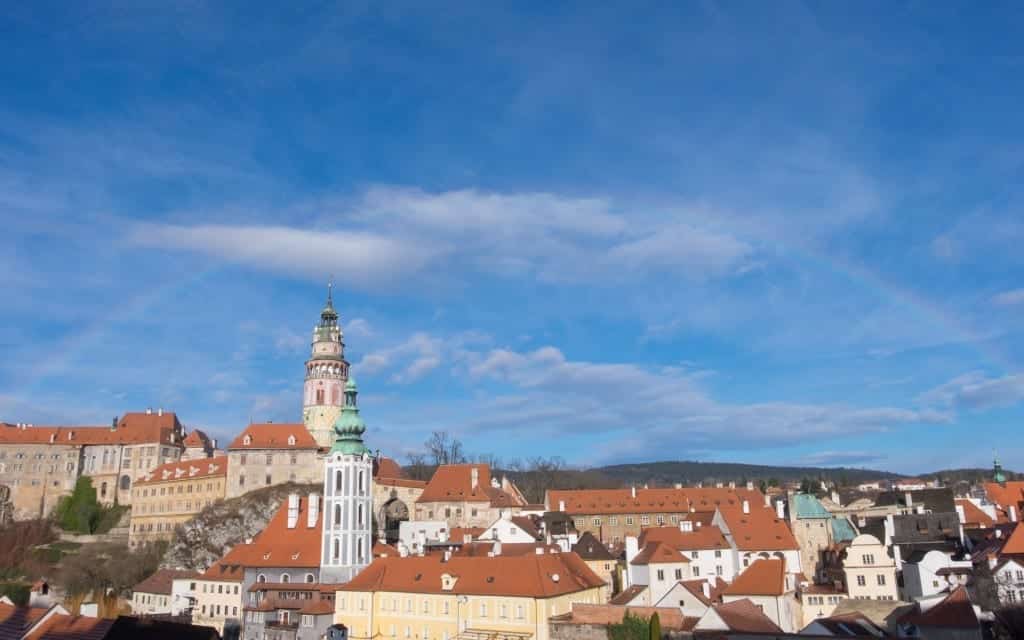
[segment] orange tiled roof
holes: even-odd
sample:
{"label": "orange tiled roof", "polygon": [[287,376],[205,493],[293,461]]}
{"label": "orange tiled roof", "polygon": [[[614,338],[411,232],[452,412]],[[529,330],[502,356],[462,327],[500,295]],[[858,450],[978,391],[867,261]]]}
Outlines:
{"label": "orange tiled roof", "polygon": [[170,595],[172,591],[173,580],[183,578],[199,577],[199,573],[191,571],[167,569],[158,569],[155,573],[133,587],[133,592]]}
{"label": "orange tiled roof", "polygon": [[386,457],[379,457],[374,460],[373,471],[375,481],[382,479],[404,479],[406,476],[401,467],[397,462],[390,458]]}
{"label": "orange tiled roof", "polygon": [[713,511],[719,506],[731,504],[739,507],[745,498],[751,504],[763,504],[764,496],[759,491],[742,488],[707,488],[686,487],[677,489],[673,488],[635,489],[636,497],[632,496],[632,489],[548,490],[547,495],[547,507],[551,510],[559,510],[560,504],[564,502],[565,512],[571,515],[623,514],[648,513],[679,513],[693,511]]}
{"label": "orange tiled roof", "polygon": [[238,560],[245,552],[244,548],[249,545],[244,544],[239,544],[234,547],[220,559],[215,562],[204,572],[198,577],[203,580],[229,582],[241,582],[244,576],[244,568]]}
{"label": "orange tiled roof", "polygon": [[658,614],[660,624],[663,629],[669,629],[677,631],[691,631],[699,618],[688,618],[683,616],[677,607],[662,607],[628,606],[605,604],[593,604],[573,603],[571,612],[552,619],[555,624],[576,624],[601,625],[618,624],[622,622],[626,613],[649,619],[654,613]]}
{"label": "orange tiled roof", "polygon": [[683,555],[671,545],[663,542],[651,542],[644,547],[634,558],[630,563],[633,565],[641,565],[675,563],[690,563],[689,559]]}
{"label": "orange tiled roof", "polygon": [[40,426],[22,427],[0,422],[0,444],[52,444],[75,445],[160,443],[174,444],[174,432],[183,429],[174,412],[157,413],[129,412],[119,419],[116,428],[109,426]]}
{"label": "orange tiled roof", "polygon": [[[500,556],[517,556],[537,553],[538,548],[547,553],[559,553],[562,549],[556,544],[548,544],[544,542],[529,542],[525,543],[502,543],[500,549]],[[485,540],[462,545],[452,553],[461,556],[476,556],[487,555],[495,550],[496,546],[495,541]]]}
{"label": "orange tiled roof", "polygon": [[984,488],[989,501],[1005,509],[1012,505],[1018,508],[1018,513],[1020,510],[1020,505],[1024,500],[1024,481],[1008,481],[1002,484],[992,482],[984,484]]}
{"label": "orange tiled roof", "polygon": [[470,540],[476,540],[486,531],[486,527],[452,527],[449,533],[449,540],[453,543],[463,544],[466,536],[470,536]]}
{"label": "orange tiled roof", "polygon": [[[312,436],[302,423],[252,423],[230,443],[228,450],[275,449],[291,449],[295,450],[310,449],[317,449],[317,445]],[[247,435],[250,443],[246,444]]]}
{"label": "orange tiled roof", "polygon": [[[721,600],[722,595],[729,584],[721,578],[716,576],[713,583],[709,583],[708,580],[700,579],[681,581],[680,584],[690,592],[696,596],[703,604],[710,605]],[[704,594],[704,584],[710,584],[709,595],[707,598]]]}
{"label": "orange tiled roof", "polygon": [[693,531],[687,532],[682,531],[676,526],[656,527],[644,529],[641,534],[638,544],[645,546],[652,542],[664,542],[680,550],[704,550],[729,548],[729,544],[722,532],[717,526],[706,526],[696,527]]}
{"label": "orange tiled roof", "polygon": [[187,447],[202,447],[204,448],[212,443],[211,439],[202,430],[194,429],[183,439],[183,444]]}
{"label": "orange tiled roof", "polygon": [[777,596],[782,595],[786,592],[785,573],[785,562],[781,559],[775,558],[771,559],[758,559],[748,567],[723,591],[723,595],[757,596]]}
{"label": "orange tiled roof", "polygon": [[979,621],[967,591],[964,586],[957,586],[946,598],[923,613],[914,613],[903,620],[922,627],[979,629]]}
{"label": "orange tiled roof", "polygon": [[44,620],[29,634],[25,635],[24,640],[101,640],[107,633],[113,624],[114,620],[91,617],[54,614]]}
{"label": "orange tiled roof", "polygon": [[[376,558],[370,565],[338,590],[362,592],[441,593],[548,598],[604,586],[604,582],[574,552],[512,556],[452,556],[446,563],[441,555]],[[442,578],[445,574],[455,579],[449,591],[442,587]]]}
{"label": "orange tiled roof", "polygon": [[609,604],[616,605],[627,605],[641,594],[648,589],[648,585],[631,585],[609,600]]}
{"label": "orange tiled roof", "polygon": [[385,486],[399,487],[408,488],[425,489],[427,482],[425,481],[402,478],[375,478],[374,483],[378,485]]}
{"label": "orange tiled roof", "polygon": [[36,623],[48,610],[48,608],[36,607],[21,607],[0,602],[0,640],[20,640],[24,633],[31,625]]}
{"label": "orange tiled roof", "polygon": [[1001,554],[1010,555],[1024,554],[1024,526],[1019,522],[1014,528],[1012,532],[1004,544],[1001,550]]}
{"label": "orange tiled roof", "polygon": [[151,470],[136,480],[136,485],[143,485],[182,480],[221,477],[226,477],[228,460],[226,456],[196,459],[166,463]]}
{"label": "orange tiled roof", "polygon": [[[314,527],[307,527],[308,507],[308,496],[300,496],[299,501],[298,517],[294,528],[288,528],[288,498],[284,500],[278,510],[265,527],[253,540],[251,544],[236,546],[229,554],[231,563],[249,567],[279,567],[312,568],[320,566],[323,510],[319,509]],[[324,501],[320,500],[321,508]]]}
{"label": "orange tiled roof", "polygon": [[762,551],[795,550],[800,548],[786,520],[777,517],[775,510],[770,507],[751,505],[748,513],[744,513],[741,507],[735,505],[723,506],[718,508],[738,549],[742,551]]}
{"label": "orange tiled roof", "polygon": [[744,633],[781,634],[782,630],[755,605],[748,598],[716,606],[714,610],[728,627],[730,631]]}
{"label": "orange tiled roof", "polygon": [[[439,466],[417,501],[418,503],[437,502],[488,502],[495,507],[520,506],[526,502],[513,495],[491,486],[491,472],[488,464],[454,464]],[[472,475],[475,468],[477,473],[477,484],[473,486]]]}
{"label": "orange tiled roof", "polygon": [[955,504],[963,509],[965,521],[964,524],[966,528],[990,528],[995,525],[995,521],[974,503],[967,499],[956,499]]}
{"label": "orange tiled roof", "polygon": [[382,542],[378,541],[373,545],[372,552],[373,557],[394,556],[399,556],[400,554],[397,548]]}

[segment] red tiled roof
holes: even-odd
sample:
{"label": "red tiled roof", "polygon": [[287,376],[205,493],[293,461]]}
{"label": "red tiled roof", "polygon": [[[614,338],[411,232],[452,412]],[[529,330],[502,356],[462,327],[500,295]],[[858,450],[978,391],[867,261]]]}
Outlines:
{"label": "red tiled roof", "polygon": [[36,622],[47,612],[49,608],[31,607],[21,607],[0,602],[0,640],[20,640],[27,629]]}
{"label": "red tiled roof", "polygon": [[167,569],[158,569],[155,573],[133,587],[133,592],[141,593],[171,595],[172,589],[173,579],[197,577],[201,574],[191,571]]}
{"label": "red tiled roof", "polygon": [[799,546],[787,522],[777,517],[775,510],[762,504],[761,506],[751,505],[748,513],[743,513],[742,508],[735,505],[721,506],[720,511],[738,549],[742,551],[759,551],[798,550]]}
{"label": "red tiled roof", "polygon": [[[562,551],[557,544],[549,544],[542,542],[535,542],[531,543],[502,543],[500,549],[500,556],[518,556],[537,553],[537,549],[541,549],[548,553],[558,553]],[[493,552],[496,547],[496,542],[488,540],[484,540],[461,545],[453,554],[461,556],[477,556],[486,555]]]}
{"label": "red tiled roof", "polygon": [[[274,449],[291,449],[295,450],[310,449],[317,449],[317,444],[303,423],[252,423],[242,433],[231,442],[227,449],[231,450]],[[289,438],[293,438],[293,444],[289,444]],[[248,436],[250,444],[245,444]]]}
{"label": "red tiled roof", "polygon": [[226,477],[228,460],[226,456],[179,461],[168,463],[158,466],[136,480],[136,485],[156,484],[178,480],[198,479],[220,477]]}
{"label": "red tiled roof", "polygon": [[621,592],[610,599],[608,604],[617,605],[627,605],[633,600],[647,589],[647,585],[632,585]]}
{"label": "red tiled roof", "polygon": [[626,613],[648,619],[657,612],[661,628],[677,631],[691,631],[699,618],[689,618],[682,615],[678,607],[639,607],[605,604],[593,604],[573,603],[570,613],[553,618],[552,622],[556,624],[570,624],[603,625],[618,624],[622,622]]}
{"label": "red tiled roof", "polygon": [[579,538],[576,544],[572,547],[572,551],[581,556],[584,560],[591,561],[614,561],[618,558],[611,551],[590,532],[586,530]]}
{"label": "red tiled roof", "polygon": [[378,541],[373,545],[372,552],[373,557],[392,556],[399,556],[400,554],[396,548],[390,545]]}
{"label": "red tiled roof", "polygon": [[155,413],[131,412],[125,414],[118,421],[116,428],[109,426],[42,426],[20,427],[5,423],[0,423],[0,444],[44,444],[48,443],[70,445],[161,443],[173,444],[173,432],[183,429],[175,414],[171,412]]}
{"label": "red tiled roof", "polygon": [[782,633],[782,630],[755,605],[748,599],[742,599],[732,602],[718,605],[713,609],[731,631],[743,633]]}
{"label": "red tiled roof", "polygon": [[[376,558],[370,565],[342,587],[338,591],[381,591],[415,593],[443,593],[548,598],[604,586],[604,582],[574,553],[560,553],[530,554],[518,556],[452,556],[446,563],[441,555]],[[454,586],[447,591],[442,588],[442,577],[446,574],[455,578]]]}
{"label": "red tiled roof", "polygon": [[967,499],[956,499],[955,504],[963,509],[964,515],[964,526],[968,528],[990,528],[995,525],[995,521],[973,502]]}
{"label": "red tiled roof", "polygon": [[678,489],[657,488],[653,489],[635,489],[636,497],[632,497],[632,489],[549,490],[546,502],[549,510],[559,510],[560,504],[564,502],[565,512],[571,515],[656,513],[679,513],[693,511],[713,511],[719,506],[732,504],[739,507],[745,498],[751,504],[763,504],[764,496],[757,490],[722,488],[705,488],[687,487]]}
{"label": "red tiled roof", "polygon": [[690,563],[689,559],[683,555],[671,545],[663,542],[650,542],[631,560],[630,564],[635,565],[663,564],[670,563]]}
{"label": "red tiled roof", "polygon": [[512,516],[511,521],[528,535],[529,535],[535,539],[541,539],[541,533],[533,518],[526,516]]}
{"label": "red tiled roof", "polygon": [[[452,465],[440,465],[417,500],[418,503],[437,502],[488,502],[497,507],[512,506],[520,506],[526,502],[502,490],[491,486],[491,472],[488,464],[456,464]],[[477,484],[473,486],[472,477],[474,468],[477,473]]]}
{"label": "red tiled roof", "polygon": [[278,510],[265,527],[253,540],[251,544],[237,545],[229,554],[231,563],[249,567],[270,567],[311,568],[320,566],[323,510],[319,509],[314,527],[307,527],[308,505],[309,500],[307,496],[300,496],[299,501],[298,517],[294,528],[287,528],[289,498],[285,499]]}
{"label": "red tiled roof", "polygon": [[454,543],[462,544],[465,540],[465,536],[470,536],[471,540],[476,540],[486,531],[486,527],[452,527],[449,534],[449,540]]}
{"label": "red tiled roof", "polygon": [[725,537],[717,526],[710,525],[698,527],[689,532],[681,531],[679,527],[675,526],[647,528],[642,531],[639,541],[640,546],[645,546],[651,542],[664,542],[681,551],[698,550],[725,549],[730,547]]}
{"label": "red tiled roof", "polygon": [[781,559],[758,559],[743,571],[724,591],[723,595],[733,595],[748,596],[752,595],[775,596],[783,595],[786,591],[785,576],[785,562]]}
{"label": "red tiled roof", "polygon": [[404,478],[375,478],[374,483],[382,486],[401,487],[405,488],[424,489],[428,485],[426,481],[406,479]]}
{"label": "red tiled roof", "polygon": [[710,583],[706,580],[698,579],[694,580],[682,581],[679,583],[691,593],[697,597],[703,604],[710,605],[721,600],[721,596],[729,584],[722,579],[716,576],[710,588],[708,598],[704,594],[704,585]]}
{"label": "red tiled roof", "polygon": [[973,606],[966,590],[963,586],[957,586],[946,598],[923,613],[913,613],[904,620],[919,626],[973,629],[979,628],[979,622]]}
{"label": "red tiled roof", "polygon": [[984,488],[989,501],[1002,507],[1005,509],[1012,505],[1016,507],[1019,514],[1021,502],[1024,502],[1024,481],[1008,481],[1003,484],[992,482],[984,484]]}
{"label": "red tiled roof", "polygon": [[379,457],[374,460],[373,471],[375,481],[382,479],[402,479],[407,478],[400,465],[392,459],[387,457]]}
{"label": "red tiled roof", "polygon": [[1001,554],[1010,555],[1024,554],[1024,526],[1019,522],[1014,528],[1012,532],[1004,544],[1001,550]]}
{"label": "red tiled roof", "polygon": [[225,556],[215,562],[204,572],[198,577],[203,580],[227,582],[242,582],[244,575],[244,566],[239,563],[237,559],[243,557],[245,544],[240,544],[231,549]]}
{"label": "red tiled roof", "polygon": [[202,447],[204,448],[211,445],[212,443],[211,439],[202,430],[194,429],[183,439],[183,444],[187,447]]}
{"label": "red tiled roof", "polygon": [[41,622],[30,634],[25,636],[23,640],[101,640],[107,633],[115,620],[91,617],[54,614]]}

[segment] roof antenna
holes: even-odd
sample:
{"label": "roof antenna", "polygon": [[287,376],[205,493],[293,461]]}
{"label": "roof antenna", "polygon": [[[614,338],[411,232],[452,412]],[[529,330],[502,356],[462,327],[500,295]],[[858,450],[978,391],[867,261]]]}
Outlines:
{"label": "roof antenna", "polygon": [[328,298],[327,300],[328,306],[332,306],[333,302],[332,300],[333,278],[333,274],[329,275],[328,292]]}

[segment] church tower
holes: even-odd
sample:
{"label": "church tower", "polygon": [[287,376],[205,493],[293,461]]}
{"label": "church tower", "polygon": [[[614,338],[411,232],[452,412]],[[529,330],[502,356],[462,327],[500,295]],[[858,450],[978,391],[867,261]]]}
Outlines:
{"label": "church tower", "polygon": [[326,304],[321,313],[319,323],[314,327],[310,359],[306,363],[306,370],[303,399],[303,423],[321,448],[331,447],[333,440],[333,427],[341,412],[343,390],[349,374],[349,363],[345,360],[343,334],[338,321],[338,315],[333,306],[332,294],[333,284],[329,284]]}
{"label": "church tower", "polygon": [[349,379],[345,386],[345,403],[334,427],[334,442],[325,460],[324,494],[324,511],[321,558],[321,583],[344,583],[350,580],[371,562],[372,556],[372,481],[373,461],[369,451],[361,439],[366,428],[357,408],[357,389],[354,380]]}

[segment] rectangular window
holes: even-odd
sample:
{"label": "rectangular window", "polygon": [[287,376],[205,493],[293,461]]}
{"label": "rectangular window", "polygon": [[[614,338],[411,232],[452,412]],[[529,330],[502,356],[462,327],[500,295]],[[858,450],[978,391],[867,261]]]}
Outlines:
{"label": "rectangular window", "polygon": [[697,551],[692,551],[691,554],[691,559],[695,559],[694,560],[698,559],[699,555],[699,552]]}
{"label": "rectangular window", "polygon": [[266,464],[268,465],[272,465],[273,463],[273,454],[267,454],[266,457]]}
{"label": "rectangular window", "polygon": [[314,617],[311,615],[302,615],[301,620],[301,625],[304,627],[313,627],[314,622]]}
{"label": "rectangular window", "polygon": [[634,518],[630,516],[626,516],[626,526],[630,526],[634,524]]}
{"label": "rectangular window", "polygon": [[715,569],[716,575],[717,576],[721,576],[724,574],[723,567],[720,565],[716,565]]}
{"label": "rectangular window", "polygon": [[271,485],[272,483],[272,476],[268,473],[265,477],[265,484],[267,485]]}
{"label": "rectangular window", "polygon": [[866,586],[866,579],[864,575],[858,575],[857,578],[857,582],[858,586]]}
{"label": "rectangular window", "polygon": [[659,514],[656,518],[657,525],[662,527],[665,523],[665,521],[664,516],[660,515]]}
{"label": "rectangular window", "polygon": [[658,568],[657,573],[657,578],[660,582],[664,580],[664,570]]}
{"label": "rectangular window", "polygon": [[720,549],[716,549],[714,553],[714,557],[717,558],[721,558],[722,556],[722,552]]}
{"label": "rectangular window", "polygon": [[582,530],[584,528],[585,524],[585,519],[583,518],[577,518],[574,520],[574,524],[577,529],[578,530]]}
{"label": "rectangular window", "polygon": [[650,517],[647,515],[642,515],[641,518],[641,525],[649,525],[650,523]]}
{"label": "rectangular window", "polygon": [[245,454],[240,454],[240,459],[239,457],[240,464],[245,465],[247,462],[247,455]]}
{"label": "rectangular window", "polygon": [[693,564],[692,569],[692,575],[694,576],[698,576],[700,575],[700,571],[699,566]]}
{"label": "rectangular window", "polygon": [[674,573],[675,575],[675,579],[677,580],[681,580],[682,578],[682,569],[675,569]]}
{"label": "rectangular window", "polygon": [[593,517],[592,524],[595,526],[600,526],[601,524],[601,520],[599,517],[595,517],[594,519]]}
{"label": "rectangular window", "polygon": [[618,524],[618,518],[616,517],[610,517],[609,520],[609,524],[612,526],[617,526]]}
{"label": "rectangular window", "polygon": [[239,478],[239,486],[244,486],[245,484],[245,477],[244,475],[240,475]]}
{"label": "rectangular window", "polygon": [[485,602],[481,602],[479,606],[479,613],[480,617],[487,617],[487,603]]}
{"label": "rectangular window", "polygon": [[886,579],[885,575],[881,574],[880,574],[876,576],[878,586],[885,586],[886,584]]}

